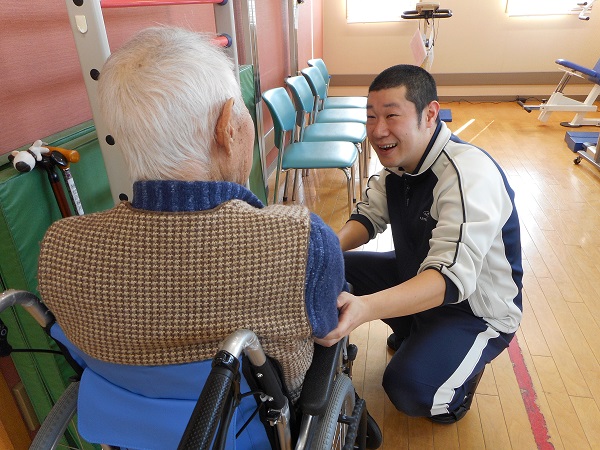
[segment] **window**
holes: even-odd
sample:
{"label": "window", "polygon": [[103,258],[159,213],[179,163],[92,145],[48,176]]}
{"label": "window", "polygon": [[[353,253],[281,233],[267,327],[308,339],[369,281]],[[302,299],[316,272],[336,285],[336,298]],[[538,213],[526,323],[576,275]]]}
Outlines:
{"label": "window", "polygon": [[401,16],[404,11],[415,9],[417,1],[413,0],[346,0],[347,23],[384,22],[396,22],[402,20]]}
{"label": "window", "polygon": [[582,4],[586,0],[507,0],[506,12],[510,16],[537,15],[552,15],[579,14],[582,9]]}

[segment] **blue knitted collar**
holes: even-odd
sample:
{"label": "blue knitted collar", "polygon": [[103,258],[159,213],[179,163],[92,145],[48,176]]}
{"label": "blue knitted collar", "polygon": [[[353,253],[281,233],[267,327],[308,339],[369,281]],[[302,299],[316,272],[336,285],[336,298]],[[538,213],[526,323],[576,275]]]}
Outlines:
{"label": "blue knitted collar", "polygon": [[258,208],[263,208],[263,204],[250,190],[239,184],[230,182],[184,181],[162,180],[136,181],[133,186],[133,197],[132,204],[133,208],[155,211],[177,212],[182,211],[197,211],[211,209],[227,201],[234,199],[240,199]]}

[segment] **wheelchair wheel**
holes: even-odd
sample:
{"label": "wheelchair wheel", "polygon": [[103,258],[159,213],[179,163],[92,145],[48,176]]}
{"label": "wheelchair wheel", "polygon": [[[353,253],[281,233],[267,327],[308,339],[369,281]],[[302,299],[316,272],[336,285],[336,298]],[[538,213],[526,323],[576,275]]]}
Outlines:
{"label": "wheelchair wheel", "polygon": [[318,424],[316,436],[313,440],[314,448],[320,450],[342,449],[344,445],[344,441],[347,433],[348,425],[338,421],[340,415],[351,415],[353,411],[355,402],[355,392],[351,380],[345,374],[340,374],[335,380],[330,400],[325,413],[320,419]]}
{"label": "wheelchair wheel", "polygon": [[75,420],[79,387],[79,382],[74,382],[69,384],[67,388],[53,407],[42,424],[28,450],[76,449],[81,450],[94,449],[98,447],[88,443],[78,435]]}

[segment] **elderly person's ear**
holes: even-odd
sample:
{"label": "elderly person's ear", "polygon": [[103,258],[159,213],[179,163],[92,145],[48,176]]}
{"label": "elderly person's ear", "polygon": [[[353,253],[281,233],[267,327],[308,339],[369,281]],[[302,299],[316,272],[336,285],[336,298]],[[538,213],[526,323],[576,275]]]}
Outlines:
{"label": "elderly person's ear", "polygon": [[232,114],[234,102],[234,98],[229,98],[225,103],[216,124],[216,141],[219,146],[225,148],[229,154],[232,150],[234,128],[231,122],[232,120]]}

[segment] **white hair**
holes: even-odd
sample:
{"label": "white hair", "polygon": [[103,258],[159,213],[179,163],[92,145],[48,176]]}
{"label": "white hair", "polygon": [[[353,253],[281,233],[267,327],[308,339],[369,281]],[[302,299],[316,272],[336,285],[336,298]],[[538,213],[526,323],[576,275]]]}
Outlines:
{"label": "white hair", "polygon": [[153,27],[141,31],[109,57],[100,74],[98,88],[100,110],[111,134],[124,155],[132,180],[175,179],[192,167],[200,180],[208,178],[210,171],[210,152],[215,140],[215,126],[223,106],[229,98],[234,98],[234,115],[240,115],[244,106],[239,86],[233,71],[233,64],[224,51],[210,40],[210,36],[175,27]]}

